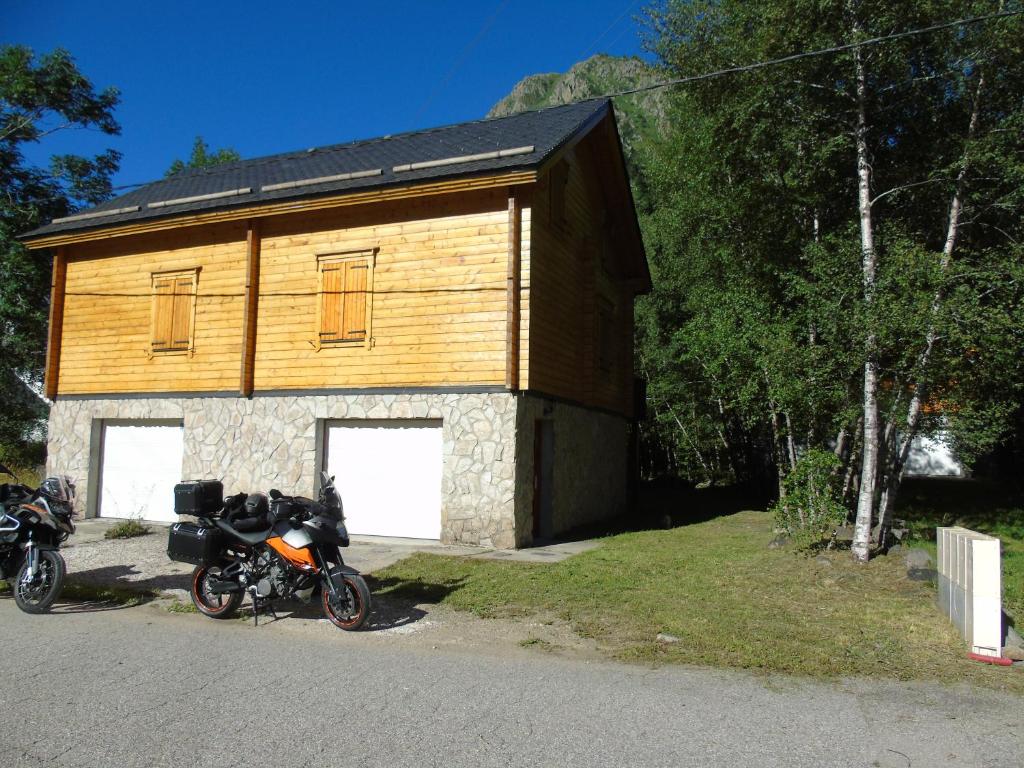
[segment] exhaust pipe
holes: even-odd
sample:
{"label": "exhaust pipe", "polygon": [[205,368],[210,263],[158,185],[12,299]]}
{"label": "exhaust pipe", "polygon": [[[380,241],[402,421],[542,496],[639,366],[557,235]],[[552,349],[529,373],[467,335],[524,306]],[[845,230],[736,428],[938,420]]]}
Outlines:
{"label": "exhaust pipe", "polygon": [[212,594],[224,594],[242,592],[243,590],[242,586],[237,582],[209,578],[206,583],[209,590]]}

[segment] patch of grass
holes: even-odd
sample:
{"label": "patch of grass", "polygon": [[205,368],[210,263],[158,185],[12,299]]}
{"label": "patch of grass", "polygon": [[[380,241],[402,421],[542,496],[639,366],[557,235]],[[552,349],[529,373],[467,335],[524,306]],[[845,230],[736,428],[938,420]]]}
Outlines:
{"label": "patch of grass", "polygon": [[89,583],[74,581],[68,581],[63,588],[60,599],[75,602],[94,602],[113,603],[126,606],[132,606],[142,604],[156,597],[157,593],[151,590],[135,590],[119,587],[98,585]]}
{"label": "patch of grass", "polygon": [[196,607],[191,601],[186,602],[175,598],[171,603],[165,606],[167,611],[173,613],[198,613],[198,609]]}
{"label": "patch of grass", "polygon": [[935,557],[935,527],[961,526],[997,537],[1001,540],[1004,609],[1013,617],[1018,625],[1024,624],[1024,500],[1001,486],[987,481],[938,478],[922,478],[905,480],[896,517],[905,518],[911,533],[911,545],[923,546]]}
{"label": "patch of grass", "polygon": [[546,651],[553,651],[556,647],[548,641],[541,638],[534,637],[530,637],[519,641],[519,646],[526,648],[533,648]]}
{"label": "patch of grass", "polygon": [[[377,573],[376,593],[421,597],[482,616],[553,615],[568,621],[577,633],[597,640],[601,648],[622,659],[740,668],[832,678],[854,676],[963,681],[1024,691],[1024,676],[1017,670],[995,670],[966,660],[966,648],[950,623],[935,609],[933,585],[909,580],[901,557],[881,557],[864,566],[855,565],[848,553],[826,553],[827,564],[799,552],[767,549],[773,531],[770,513],[745,512],[671,530],[628,533],[606,538],[602,546],[555,564],[534,564],[417,554]],[[660,631],[680,637],[680,642],[660,645],[655,638]]]}
{"label": "patch of grass", "polygon": [[151,527],[133,519],[129,519],[119,523],[108,529],[104,534],[104,538],[109,539],[124,539],[148,535],[151,531]]}
{"label": "patch of grass", "polygon": [[9,583],[3,580],[0,580],[0,594],[4,594],[8,593],[12,591],[12,589]]}

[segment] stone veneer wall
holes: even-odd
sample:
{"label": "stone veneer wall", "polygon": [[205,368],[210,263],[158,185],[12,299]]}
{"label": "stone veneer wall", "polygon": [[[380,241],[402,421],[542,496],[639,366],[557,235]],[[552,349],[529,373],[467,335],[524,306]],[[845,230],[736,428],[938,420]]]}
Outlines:
{"label": "stone veneer wall", "polygon": [[278,488],[287,493],[312,495],[321,451],[317,443],[317,421],[331,419],[442,419],[443,451],[442,492],[442,541],[503,548],[516,547],[514,507],[517,397],[508,393],[413,394],[377,394],[226,397],[89,399],[59,398],[50,410],[47,473],[69,474],[78,485],[81,509],[88,509],[90,467],[95,447],[94,421],[108,419],[175,419],[183,421],[185,451],[182,470],[183,478],[221,478],[227,493]]}
{"label": "stone veneer wall", "polygon": [[520,398],[517,417],[516,496],[517,546],[528,546],[532,541],[534,430],[536,419],[550,419],[553,423],[554,440],[553,497],[553,530],[556,535],[576,527],[625,514],[628,510],[628,474],[631,464],[629,431],[631,422],[626,418],[529,394]]}

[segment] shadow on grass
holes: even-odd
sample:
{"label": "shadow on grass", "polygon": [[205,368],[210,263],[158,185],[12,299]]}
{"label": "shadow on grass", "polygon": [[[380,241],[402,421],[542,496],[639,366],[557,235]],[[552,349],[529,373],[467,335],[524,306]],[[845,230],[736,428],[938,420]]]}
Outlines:
{"label": "shadow on grass", "polygon": [[697,488],[685,481],[673,479],[660,479],[640,482],[633,509],[626,515],[578,527],[549,540],[536,541],[534,545],[541,545],[585,540],[623,533],[671,528],[696,524],[746,511],[767,509],[771,500],[755,490],[738,485]]}
{"label": "shadow on grass", "polygon": [[1024,499],[1019,492],[1006,485],[986,480],[951,478],[909,478],[904,481],[898,501],[896,516],[905,519],[914,536],[927,540],[935,540],[935,527],[959,525],[990,534],[1024,540]]}
{"label": "shadow on grass", "polygon": [[461,588],[466,583],[466,578],[461,576],[437,582],[423,580],[419,578],[407,579],[396,577],[377,578],[369,575],[366,580],[374,596],[379,596],[386,600],[394,600],[425,604],[437,604],[443,601],[447,596]]}

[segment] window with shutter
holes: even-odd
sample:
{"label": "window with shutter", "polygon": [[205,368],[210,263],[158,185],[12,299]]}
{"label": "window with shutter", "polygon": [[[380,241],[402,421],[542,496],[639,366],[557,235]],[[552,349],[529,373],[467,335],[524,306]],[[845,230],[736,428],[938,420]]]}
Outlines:
{"label": "window with shutter", "polygon": [[370,344],[370,302],[374,253],[362,251],[354,253],[318,255],[320,278],[320,295],[318,329],[319,340],[322,345],[333,344]]}
{"label": "window with shutter", "polygon": [[198,269],[181,272],[152,274],[152,295],[151,352],[187,352],[193,348],[193,326]]}

